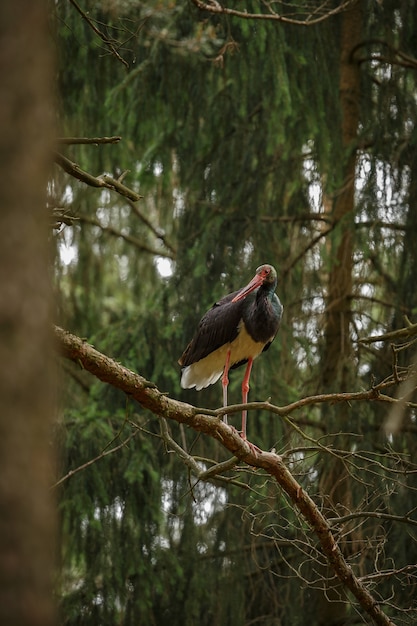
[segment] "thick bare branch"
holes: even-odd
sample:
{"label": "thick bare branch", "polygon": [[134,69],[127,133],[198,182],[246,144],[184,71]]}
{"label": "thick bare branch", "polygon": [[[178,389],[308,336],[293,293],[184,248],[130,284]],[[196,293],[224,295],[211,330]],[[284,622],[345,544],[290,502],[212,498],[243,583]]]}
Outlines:
{"label": "thick bare branch", "polygon": [[78,363],[99,379],[123,391],[157,416],[176,421],[208,435],[216,439],[235,456],[253,467],[263,468],[283,489],[318,538],[322,551],[333,571],[347,589],[353,594],[363,610],[371,617],[375,624],[382,626],[396,626],[382,610],[376,600],[358,578],[346,561],[339,547],[328,522],[315,503],[296,480],[280,457],[272,452],[263,452],[257,453],[233,430],[219,419],[214,411],[202,410],[185,403],[169,398],[158,390],[155,384],[117,363],[79,338],[57,327],[55,331],[60,350],[64,356]]}

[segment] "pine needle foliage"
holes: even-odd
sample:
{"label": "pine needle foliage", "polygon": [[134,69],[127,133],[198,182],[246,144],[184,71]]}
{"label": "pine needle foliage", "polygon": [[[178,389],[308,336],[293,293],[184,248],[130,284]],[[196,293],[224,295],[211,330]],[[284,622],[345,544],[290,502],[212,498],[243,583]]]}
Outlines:
{"label": "pine needle foliage", "polygon": [[[110,175],[143,197],[136,204],[107,189],[88,187],[57,168],[50,186],[51,205],[69,210],[71,219],[56,235],[55,277],[61,323],[177,398],[208,408],[220,406],[221,394],[217,385],[200,393],[180,390],[178,359],[202,314],[221,296],[245,284],[260,263],[272,263],[279,272],[278,292],[285,308],[282,328],[271,349],[255,363],[250,398],[283,405],[307,394],[358,390],[393,374],[392,348],[387,343],[371,348],[357,339],[402,327],[404,314],[416,321],[416,227],[416,33],[414,4],[364,3],[360,44],[350,52],[361,76],[357,131],[351,144],[344,142],[340,90],[343,14],[308,27],[204,14],[189,3],[85,0],[82,10],[106,38],[98,36],[68,1],[54,3],[61,129],[66,136],[123,137],[118,144],[60,146],[63,154],[93,176]],[[57,428],[61,477],[80,467],[57,487],[61,512],[62,566],[59,584],[63,623],[89,625],[137,624],[180,625],[304,624],[339,623],[322,599],[332,595],[344,624],[365,623],[333,581],[323,582],[329,572],[310,532],[283,495],[263,476],[238,466],[226,474],[229,482],[198,482],[164,439],[164,424],[116,391],[100,384],[74,367],[67,367],[62,382],[62,421]],[[259,446],[280,451],[302,485],[330,517],[358,515],[340,525],[340,542],[354,569],[370,578],[376,565],[381,578],[368,582],[397,624],[412,624],[416,612],[412,592],[416,571],[400,569],[416,561],[413,526],[393,520],[410,514],[409,498],[414,492],[415,406],[405,411],[399,431],[389,436],[381,429],[388,412],[378,404],[364,403],[339,410],[311,407],[286,420],[265,412],[249,414],[249,437]],[[338,255],[347,231],[351,236],[350,292],[345,294],[349,315],[346,375],[328,371],[326,324]],[[221,447],[176,425],[168,425],[170,436],[205,468],[227,458]],[[355,154],[353,209],[338,221],[336,205],[346,186],[346,167]],[[413,361],[413,345],[398,347],[398,367],[409,367]],[[239,402],[241,374],[232,372],[231,401]],[[172,272],[164,277],[159,270],[163,259]],[[110,51],[111,41],[127,67]],[[254,1],[244,4],[249,13],[258,7]],[[392,563],[398,571],[392,578],[386,572]]]}

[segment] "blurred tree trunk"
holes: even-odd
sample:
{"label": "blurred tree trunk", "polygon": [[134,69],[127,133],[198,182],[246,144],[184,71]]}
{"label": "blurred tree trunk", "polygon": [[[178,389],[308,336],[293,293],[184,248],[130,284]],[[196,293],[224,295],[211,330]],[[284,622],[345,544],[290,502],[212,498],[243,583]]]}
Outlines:
{"label": "blurred tree trunk", "polygon": [[52,471],[51,452],[51,422],[53,411],[54,376],[52,370],[50,320],[50,290],[48,268],[48,247],[45,199],[51,142],[52,121],[50,80],[52,74],[47,25],[47,3],[28,0],[0,3],[0,160],[2,175],[0,190],[0,395],[1,399],[0,438],[0,624],[19,626],[49,626],[55,622],[52,598],[55,522],[50,488]]}
{"label": "blurred tree trunk", "polygon": [[[344,161],[340,168],[342,185],[337,191],[333,204],[333,220],[337,224],[331,243],[332,265],[329,273],[328,292],[325,322],[325,345],[322,366],[322,388],[324,392],[342,391],[355,388],[355,369],[352,362],[353,352],[350,326],[351,322],[351,302],[353,279],[354,224],[356,160],[357,156],[356,143],[360,109],[360,77],[359,66],[352,58],[352,51],[361,38],[362,26],[362,12],[360,3],[356,2],[351,9],[345,12],[342,19],[340,73],[341,149]],[[330,464],[328,458],[321,477],[320,490],[329,509],[340,505],[351,511],[352,492],[348,473],[344,464],[334,457]],[[342,624],[347,607],[339,581],[333,581],[319,599],[319,623],[329,625]],[[330,431],[348,431],[350,407],[345,404],[324,411],[323,416]],[[349,448],[349,443],[340,441],[340,445]]]}
{"label": "blurred tree trunk", "polygon": [[359,120],[360,96],[360,83],[359,66],[351,58],[352,49],[360,40],[362,16],[360,4],[356,3],[351,10],[344,12],[342,29],[340,79],[340,100],[342,120],[341,135],[342,152],[345,156],[345,162],[339,170],[342,174],[342,187],[336,191],[332,218],[338,225],[332,243],[332,265],[329,277],[325,330],[325,351],[322,368],[322,378],[325,389],[344,388],[351,383],[351,368],[352,347],[350,330],[353,258],[353,236],[356,153],[356,139]]}

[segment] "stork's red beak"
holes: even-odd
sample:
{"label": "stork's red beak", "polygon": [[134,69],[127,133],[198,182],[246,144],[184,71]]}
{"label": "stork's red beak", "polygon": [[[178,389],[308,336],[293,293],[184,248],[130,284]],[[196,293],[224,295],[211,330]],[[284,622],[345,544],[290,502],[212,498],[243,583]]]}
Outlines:
{"label": "stork's red beak", "polygon": [[256,274],[252,280],[243,288],[239,292],[232,300],[232,302],[236,302],[246,297],[250,293],[263,284],[264,278],[260,274]]}

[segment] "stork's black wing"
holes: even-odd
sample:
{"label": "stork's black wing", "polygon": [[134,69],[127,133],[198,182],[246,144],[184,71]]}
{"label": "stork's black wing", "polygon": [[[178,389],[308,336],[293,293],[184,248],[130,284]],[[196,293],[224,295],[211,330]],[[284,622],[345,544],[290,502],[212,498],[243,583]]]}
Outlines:
{"label": "stork's black wing", "polygon": [[195,335],[185,350],[178,362],[183,367],[187,366],[202,359],[225,344],[232,341],[237,337],[239,324],[242,319],[242,308],[244,300],[236,302],[231,302],[239,291],[236,291],[224,297],[212,306],[201,319]]}

